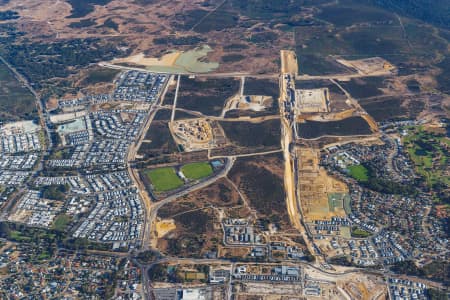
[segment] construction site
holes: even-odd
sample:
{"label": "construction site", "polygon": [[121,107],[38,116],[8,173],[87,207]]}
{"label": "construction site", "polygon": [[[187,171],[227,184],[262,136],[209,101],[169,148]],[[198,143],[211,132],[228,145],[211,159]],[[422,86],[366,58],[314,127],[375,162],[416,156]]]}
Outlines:
{"label": "construction site", "polygon": [[236,95],[228,100],[224,108],[223,113],[224,115],[227,111],[236,110],[250,110],[258,112],[263,111],[271,107],[273,103],[273,99],[271,96],[257,95]]}
{"label": "construction site", "polygon": [[174,220],[172,219],[161,219],[156,222],[156,227],[157,237],[160,238],[164,237],[165,236],[172,231],[176,229],[176,225]]}
{"label": "construction site", "polygon": [[311,148],[297,148],[298,166],[298,185],[301,201],[302,210],[305,222],[313,222],[317,220],[330,220],[334,217],[344,218],[346,215],[344,208],[343,201],[337,201],[336,195],[341,194],[348,194],[348,187],[342,182],[328,175],[327,172],[319,167],[319,151]]}
{"label": "construction site", "polygon": [[299,70],[298,64],[297,57],[296,53],[293,51],[285,50],[281,50],[281,73],[286,74],[290,74],[294,75],[294,77],[298,76]]}
{"label": "construction site", "polygon": [[336,61],[343,65],[354,69],[361,75],[367,76],[368,75],[374,76],[391,75],[396,72],[396,67],[386,60],[380,57],[372,57],[368,58],[356,60],[350,60],[340,59]]}
{"label": "construction site", "polygon": [[329,105],[330,101],[329,92],[328,88],[323,88],[319,89],[304,90],[298,89],[295,92],[297,113],[324,113],[329,112]]}
{"label": "construction site", "polygon": [[213,133],[213,130],[209,121],[203,118],[199,118],[197,119],[192,119],[175,121],[171,122],[170,127],[174,138],[178,145],[182,145],[184,151],[192,151],[208,149],[215,147],[215,141]]}
{"label": "construction site", "polygon": [[[286,203],[291,223],[304,237],[307,247],[319,262],[324,258],[333,255],[342,255],[342,251],[336,240],[351,239],[351,228],[349,218],[351,212],[349,188],[345,183],[329,175],[325,169],[320,166],[320,149],[324,145],[338,141],[345,142],[366,135],[376,139],[378,131],[377,123],[373,119],[345,89],[335,79],[314,81],[300,76],[286,64],[292,63],[297,68],[297,63],[292,62],[293,56],[283,50],[281,54],[282,66],[282,72],[289,72],[282,75],[280,86],[280,105],[282,118],[282,143],[285,162],[285,179]],[[360,299],[367,299],[367,289],[359,284],[354,284],[343,288],[349,289],[348,293]],[[367,64],[381,62],[368,60]],[[332,298],[338,299],[335,293]]]}

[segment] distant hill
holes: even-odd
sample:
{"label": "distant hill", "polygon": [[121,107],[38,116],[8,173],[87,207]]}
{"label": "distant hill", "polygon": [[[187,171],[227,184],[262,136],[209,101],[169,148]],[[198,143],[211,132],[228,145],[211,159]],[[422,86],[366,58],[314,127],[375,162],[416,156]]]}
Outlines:
{"label": "distant hill", "polygon": [[397,13],[417,18],[423,21],[445,28],[450,29],[450,0],[368,0],[369,2],[384,8],[397,12]]}

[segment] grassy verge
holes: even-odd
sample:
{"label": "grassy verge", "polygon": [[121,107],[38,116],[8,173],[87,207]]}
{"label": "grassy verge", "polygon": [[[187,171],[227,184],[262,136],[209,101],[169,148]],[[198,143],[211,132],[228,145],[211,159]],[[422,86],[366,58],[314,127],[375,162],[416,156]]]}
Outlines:
{"label": "grassy verge", "polygon": [[351,206],[351,199],[350,195],[346,194],[344,197],[344,209],[347,214],[351,214],[352,213]]}

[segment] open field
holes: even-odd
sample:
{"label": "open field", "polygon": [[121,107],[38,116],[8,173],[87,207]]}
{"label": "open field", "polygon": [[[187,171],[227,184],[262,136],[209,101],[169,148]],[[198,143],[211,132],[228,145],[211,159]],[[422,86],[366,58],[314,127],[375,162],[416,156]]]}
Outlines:
{"label": "open field", "polygon": [[174,203],[169,206],[164,206],[159,210],[158,215],[162,218],[168,218],[186,211],[209,205],[222,208],[229,217],[244,217],[248,216],[249,210],[243,207],[239,207],[244,203],[237,191],[226,178],[222,178],[204,188],[195,191],[177,199],[177,204]]}
{"label": "open field", "polygon": [[214,211],[209,208],[200,208],[191,202],[181,201],[181,203],[171,203],[167,205],[168,210],[177,207],[182,207],[188,205],[192,209],[185,209],[184,212],[178,214],[171,217],[174,221],[176,228],[162,238],[158,238],[158,249],[164,253],[172,256],[185,257],[194,257],[201,258],[206,252],[216,250],[222,234],[220,227],[216,229],[214,225],[217,221]]}
{"label": "open field", "polygon": [[386,83],[384,82],[385,78],[381,77],[367,77],[365,78],[352,79],[349,81],[341,81],[340,83],[344,88],[346,90],[351,94],[351,96],[357,99],[372,97],[382,95],[383,93],[381,89],[386,87]]}
{"label": "open field", "polygon": [[232,78],[218,79],[203,79],[197,78],[193,79],[186,77],[181,77],[181,81],[177,104],[177,107],[200,112],[206,115],[219,116],[227,99],[237,93],[239,89],[239,81]]}
{"label": "open field", "polygon": [[220,124],[224,130],[227,137],[231,143],[244,147],[257,147],[261,146],[273,148],[274,147],[279,147],[281,137],[280,120],[270,120],[260,123],[238,122],[220,122]]}
{"label": "open field", "polygon": [[78,18],[83,17],[94,11],[94,5],[103,5],[107,4],[113,0],[68,0],[68,2],[71,6],[72,7],[71,14],[68,18]]}
{"label": "open field", "polygon": [[177,145],[173,139],[168,126],[168,121],[153,121],[138,151],[139,155],[150,156],[158,156],[164,154],[171,154],[179,151],[178,150]]}
{"label": "open field", "polygon": [[311,139],[318,138],[322,136],[340,136],[363,135],[368,135],[372,133],[369,125],[363,118],[359,117],[352,117],[338,121],[321,122],[315,121],[307,121],[304,123],[298,123],[298,131],[300,138]]}
{"label": "open field", "polygon": [[[188,195],[182,197],[160,209],[158,216],[163,217],[170,217],[174,219],[177,228],[158,241],[158,248],[170,254],[180,254],[185,257],[198,257],[209,251],[218,251],[219,257],[227,255],[221,251],[223,234],[216,212],[220,209],[227,217],[236,218],[245,218],[249,216],[249,210],[240,205],[239,195],[237,193],[227,180],[223,179],[205,188]],[[211,205],[214,209],[209,208]]]}
{"label": "open field", "polygon": [[213,172],[211,165],[207,162],[201,162],[197,163],[193,163],[185,165],[181,168],[182,173],[186,176],[186,178],[193,180],[196,180],[204,178],[210,176]]}
{"label": "open field", "polygon": [[173,105],[173,104],[175,100],[175,95],[177,83],[176,78],[172,79],[174,80],[169,80],[167,87],[167,91],[163,100],[163,105]]}
{"label": "open field", "polygon": [[281,155],[269,155],[253,158],[242,158],[238,159],[229,174],[229,178],[235,183],[248,200],[251,208],[256,210],[260,218],[265,218],[276,224],[280,228],[285,229],[289,226],[289,218],[287,212],[283,179],[284,169]]}
{"label": "open field", "polygon": [[179,178],[173,168],[168,167],[166,168],[162,168],[151,170],[145,170],[144,173],[149,179],[151,183],[154,188],[155,192],[166,192],[180,187],[183,185],[183,181]]}
{"label": "open field", "polygon": [[438,66],[441,70],[441,73],[437,76],[438,86],[439,90],[445,93],[450,94],[450,57],[447,56],[443,61],[438,64]]}
{"label": "open field", "polygon": [[37,110],[34,97],[14,76],[4,64],[0,61],[0,122],[24,120],[30,120],[37,117]]}
{"label": "open field", "polygon": [[198,22],[192,27],[195,32],[205,34],[214,31],[220,31],[233,28],[238,25],[239,18],[236,11],[232,10],[228,2],[218,8],[213,12],[207,15]]}
{"label": "open field", "polygon": [[82,83],[85,85],[94,85],[100,83],[112,83],[116,75],[120,73],[120,71],[118,70],[102,68],[96,68],[87,73],[89,74],[84,78]]}
{"label": "open field", "polygon": [[423,94],[417,94],[419,95],[400,96],[392,95],[378,96],[373,98],[361,99],[359,103],[367,112],[370,115],[378,122],[389,120],[414,119],[420,116],[425,116],[423,112],[427,111],[429,117],[434,114],[445,115],[445,104],[449,100],[445,100],[447,96],[435,96]]}
{"label": "open field", "polygon": [[158,217],[164,220],[173,220],[176,228],[166,235],[158,241],[158,248],[172,255],[180,255],[186,257],[198,257],[210,250],[217,251],[221,245],[222,237],[222,232],[216,212],[219,208],[227,217],[236,218],[244,218],[249,216],[249,210],[242,206],[242,201],[238,193],[233,187],[227,179],[223,178],[206,187],[188,194],[179,198],[175,201],[164,206],[158,211]]}
{"label": "open field", "polygon": [[[273,97],[274,100],[278,99],[279,95],[279,83],[277,79],[262,79],[247,77],[245,80],[244,91],[244,95],[265,95]],[[274,105],[278,102],[274,101]]]}
{"label": "open field", "polygon": [[175,116],[174,120],[176,121],[181,120],[191,119],[199,117],[198,116],[198,115],[184,111],[180,110],[177,110]]}
{"label": "open field", "polygon": [[402,106],[402,99],[399,97],[380,97],[379,99],[363,100],[359,102],[362,107],[378,122],[379,122],[391,119],[397,119],[406,118],[407,114],[406,108]]}
{"label": "open field", "polygon": [[158,110],[153,119],[153,121],[169,121],[171,117],[171,110],[169,109],[162,109]]}

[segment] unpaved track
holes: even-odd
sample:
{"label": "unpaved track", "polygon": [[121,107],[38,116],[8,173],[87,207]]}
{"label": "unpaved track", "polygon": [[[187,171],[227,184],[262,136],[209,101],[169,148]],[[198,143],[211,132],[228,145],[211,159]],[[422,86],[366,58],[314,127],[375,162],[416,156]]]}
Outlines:
{"label": "unpaved track", "polygon": [[[280,74],[270,73],[266,74],[262,74],[245,72],[221,72],[199,73],[180,72],[175,75],[195,75],[196,77],[213,78],[219,78],[242,77],[242,76],[260,79],[272,79],[279,78]],[[331,80],[331,79],[343,81],[349,80],[355,78],[359,78],[372,77],[375,75],[373,73],[363,74],[354,73],[352,74],[335,74],[319,76],[311,75],[298,75],[294,78],[299,81],[320,80]],[[102,67],[119,70],[126,70],[146,72],[150,72],[149,70],[144,67],[129,67],[117,65],[113,64],[109,62],[100,62],[98,65]],[[175,73],[173,72],[160,72],[152,71],[150,73],[172,75]],[[389,77],[388,75],[385,76]]]}
{"label": "unpaved track", "polygon": [[173,108],[172,106],[171,122],[174,122],[175,116],[176,108],[178,97],[179,89],[180,85],[181,77],[179,74],[177,78],[177,84],[174,99]]}

